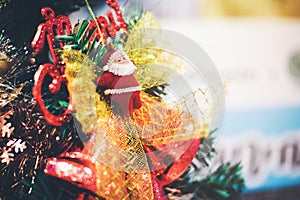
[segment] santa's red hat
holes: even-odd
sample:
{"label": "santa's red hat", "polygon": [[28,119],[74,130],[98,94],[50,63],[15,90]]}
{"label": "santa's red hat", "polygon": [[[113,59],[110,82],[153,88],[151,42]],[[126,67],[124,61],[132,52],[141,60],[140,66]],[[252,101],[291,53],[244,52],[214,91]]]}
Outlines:
{"label": "santa's red hat", "polygon": [[122,55],[128,59],[129,60],[130,60],[126,54],[121,51],[115,49],[109,45],[107,45],[107,51],[104,55],[101,60],[100,60],[103,66],[103,70],[105,71],[109,70],[110,65],[113,64],[114,61],[117,57],[118,59],[118,56]]}
{"label": "santa's red hat", "polygon": [[107,51],[101,59],[100,62],[101,62],[103,66],[107,65],[110,59],[111,55],[115,53],[117,50],[114,49],[111,45],[107,45],[107,47],[106,45]]}

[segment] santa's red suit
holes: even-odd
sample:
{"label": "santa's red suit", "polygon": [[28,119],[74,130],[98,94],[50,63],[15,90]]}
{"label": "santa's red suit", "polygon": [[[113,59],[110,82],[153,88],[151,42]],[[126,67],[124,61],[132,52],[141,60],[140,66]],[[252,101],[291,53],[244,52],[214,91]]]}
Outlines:
{"label": "santa's red suit", "polygon": [[142,104],[140,98],[140,92],[141,88],[133,74],[129,75],[121,76],[116,75],[111,72],[106,72],[99,78],[98,83],[98,87],[99,87],[103,90],[106,96],[107,94],[110,98],[112,106],[117,106],[119,107],[115,109],[119,109],[123,115],[129,115],[134,111],[132,110],[140,108]]}

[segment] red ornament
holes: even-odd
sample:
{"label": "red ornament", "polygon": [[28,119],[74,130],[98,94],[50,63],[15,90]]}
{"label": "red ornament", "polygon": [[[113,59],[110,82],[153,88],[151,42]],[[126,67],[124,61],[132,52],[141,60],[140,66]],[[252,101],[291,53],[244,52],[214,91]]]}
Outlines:
{"label": "red ornament", "polygon": [[95,165],[91,158],[86,155],[79,152],[73,152],[62,155],[62,158],[50,158],[47,163],[46,167],[44,170],[45,174],[64,180],[71,183],[75,183],[79,187],[95,193],[96,193],[97,189],[96,170]]}
{"label": "red ornament", "polygon": [[[172,144],[169,148],[173,147],[175,149],[179,147],[177,146],[183,145],[190,144],[189,148],[177,159],[174,159],[174,161],[171,165],[162,167],[160,167],[164,165],[164,161],[160,159],[163,156],[157,156],[159,157],[153,156],[157,154],[148,154],[150,160],[153,168],[158,168],[160,169],[153,172],[156,176],[159,183],[163,186],[167,185],[176,180],[185,172],[190,165],[192,161],[196,155],[198,151],[201,139],[192,139],[194,140],[183,142],[176,142]],[[164,153],[165,152],[161,152],[165,149],[165,145],[161,145],[161,146],[152,147],[144,146],[144,148],[147,153],[155,151]],[[172,157],[171,155],[168,156]],[[164,159],[166,155],[165,154]]]}
{"label": "red ornament", "polygon": [[49,63],[41,65],[37,71],[34,77],[35,83],[33,89],[33,95],[41,110],[45,119],[52,125],[56,126],[60,126],[67,121],[72,111],[71,98],[69,96],[69,105],[65,112],[61,115],[57,116],[52,114],[46,107],[42,97],[42,86],[44,79],[46,75],[50,75],[52,78],[52,83],[48,87],[50,92],[54,94],[59,92],[62,83],[67,83],[66,79],[64,75],[65,66],[58,53],[57,50],[61,48],[65,45],[63,42],[55,43],[55,35],[60,35],[71,34],[72,27],[69,18],[65,16],[60,16],[56,17],[54,12],[51,8],[47,7],[46,8],[42,8],[41,13],[44,18],[46,22],[39,25],[35,36],[32,42],[32,47],[35,53],[39,53],[43,50],[46,38],[54,65]]}
{"label": "red ornament", "polygon": [[[97,170],[95,160],[86,154],[81,152],[72,152],[63,154],[60,158],[50,158],[47,163],[46,167],[44,171],[46,175],[55,177],[68,182],[75,184],[77,187],[82,188],[95,194],[97,194],[97,184],[101,184],[101,181],[105,181],[100,179],[97,180]],[[162,187],[159,182],[155,176],[155,174],[151,174],[152,187],[153,191],[154,199],[157,200],[168,200],[164,193]]]}

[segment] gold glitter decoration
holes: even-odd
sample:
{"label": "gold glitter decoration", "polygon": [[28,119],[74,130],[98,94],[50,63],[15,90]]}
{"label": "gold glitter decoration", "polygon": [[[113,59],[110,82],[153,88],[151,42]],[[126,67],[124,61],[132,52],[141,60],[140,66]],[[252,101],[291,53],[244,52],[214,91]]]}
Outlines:
{"label": "gold glitter decoration", "polygon": [[135,122],[139,128],[140,134],[144,144],[149,146],[153,146],[169,144],[172,142],[186,141],[197,138],[200,138],[202,131],[200,124],[194,118],[188,111],[183,111],[182,106],[178,105],[171,109],[166,105],[155,97],[152,97],[144,93],[141,93],[142,105],[140,109],[134,111],[133,116]]}
{"label": "gold glitter decoration", "polygon": [[[161,29],[159,24],[155,19],[154,15],[150,12],[146,12],[142,17],[137,23],[133,29],[131,30],[123,50],[127,53],[129,51],[133,49],[144,49],[150,47],[156,47],[158,43],[163,43],[168,45],[166,46],[170,46],[171,45],[167,41],[163,40],[163,36],[161,31],[158,32],[156,31]],[[146,35],[145,34],[148,34],[146,41],[144,37]]]}
{"label": "gold glitter decoration", "polygon": [[[7,85],[3,84],[0,83],[0,108],[2,108],[4,107],[19,96],[20,95],[22,90],[25,85],[25,83],[24,83],[19,87],[17,87],[13,88]],[[11,92],[6,92],[9,90]]]}
{"label": "gold glitter decoration", "polygon": [[145,89],[151,88],[155,86],[158,86],[166,84],[171,80],[177,76],[179,76],[185,72],[187,68],[186,64],[184,62],[181,58],[176,55],[159,48],[147,48],[143,49],[138,49],[132,50],[127,52],[128,56],[133,60],[137,67],[135,74],[135,78],[136,77],[140,85]]}

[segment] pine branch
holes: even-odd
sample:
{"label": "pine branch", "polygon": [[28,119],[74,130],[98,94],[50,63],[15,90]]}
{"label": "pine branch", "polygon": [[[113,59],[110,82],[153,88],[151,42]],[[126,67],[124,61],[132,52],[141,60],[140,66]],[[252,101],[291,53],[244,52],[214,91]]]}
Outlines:
{"label": "pine branch", "polygon": [[194,182],[190,184],[188,191],[193,188],[197,191],[194,194],[193,199],[197,199],[206,198],[213,200],[236,200],[240,199],[241,194],[244,187],[245,187],[244,180],[241,175],[241,170],[242,168],[239,163],[233,166],[229,163],[227,163],[222,165],[213,173],[203,180],[199,182]]}
{"label": "pine branch", "polygon": [[191,181],[193,176],[194,177],[199,175],[199,169],[189,174],[187,172],[183,175],[181,180],[177,181],[171,185],[167,186],[165,189],[169,196],[173,199],[177,199],[183,196],[193,194],[191,199],[200,200],[198,199],[213,200],[239,200],[241,196],[242,191],[245,187],[244,180],[241,175],[241,171],[242,167],[238,164],[232,166],[230,163],[227,163],[222,165],[214,172],[208,176],[204,179],[197,181]]}
{"label": "pine branch", "polygon": [[218,154],[217,153],[215,149],[212,145],[214,144],[215,140],[214,133],[219,129],[215,129],[210,132],[208,137],[204,138],[201,139],[200,149],[199,150],[194,160],[193,159],[193,163],[196,167],[197,169],[197,163],[200,163],[202,167],[209,167],[209,164],[214,155]]}

